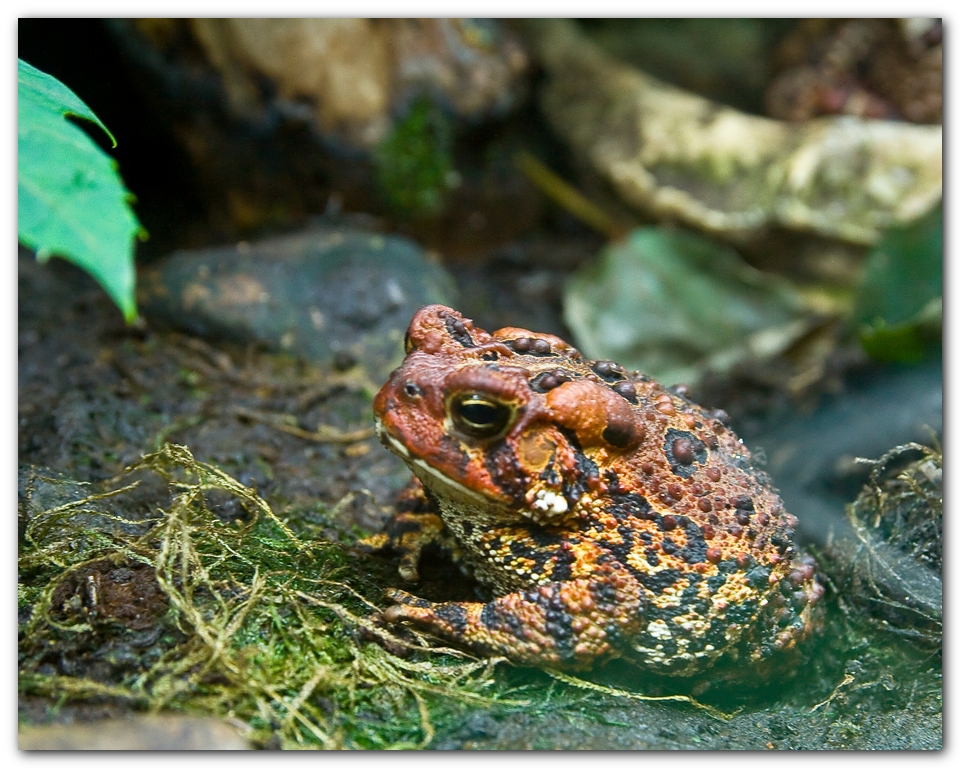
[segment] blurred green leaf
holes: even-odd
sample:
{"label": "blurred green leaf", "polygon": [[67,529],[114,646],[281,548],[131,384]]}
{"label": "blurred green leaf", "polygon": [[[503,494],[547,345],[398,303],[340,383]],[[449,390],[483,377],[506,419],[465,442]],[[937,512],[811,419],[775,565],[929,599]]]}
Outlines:
{"label": "blurred green leaf", "polygon": [[872,358],[881,362],[918,362],[928,353],[933,351],[942,344],[942,296],[933,299],[916,315],[907,322],[890,326],[882,319],[876,319],[872,325],[863,326],[860,333],[860,340],[864,349]]}
{"label": "blurred green leaf", "polygon": [[596,260],[582,268],[568,282],[565,293],[565,318],[583,352],[590,357],[613,360],[652,375],[664,384],[695,382],[706,369],[724,370],[741,359],[771,355],[787,347],[806,327],[802,299],[787,281],[761,272],[747,265],[734,250],[687,231],[650,227],[634,230],[624,241],[609,245]]}
{"label": "blurred green leaf", "polygon": [[128,203],[129,195],[116,171],[116,165],[82,129],[66,118],[70,116],[90,121],[106,132],[115,146],[112,134],[83,101],[59,81],[18,59],[18,237],[21,242],[36,250],[38,259],[44,260],[54,255],[61,256],[85,270],[100,283],[130,322],[136,319],[134,253],[134,239],[142,229]]}
{"label": "blurred green leaf", "polygon": [[861,342],[866,352],[875,359],[886,362],[910,362],[918,360],[941,342],[942,326],[943,217],[941,207],[909,226],[891,230],[868,256],[854,312]]}

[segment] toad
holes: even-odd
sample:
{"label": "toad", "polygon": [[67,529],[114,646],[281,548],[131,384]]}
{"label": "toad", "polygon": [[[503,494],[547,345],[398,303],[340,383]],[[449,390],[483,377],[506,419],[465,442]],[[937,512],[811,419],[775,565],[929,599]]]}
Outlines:
{"label": "toad", "polygon": [[416,477],[384,531],[361,542],[366,551],[398,553],[401,578],[417,582],[419,557],[427,543],[445,548],[462,569],[488,587],[494,597],[486,602],[430,602],[398,589],[388,590],[387,622],[405,621],[486,655],[502,655],[520,664],[583,669],[599,659],[628,656],[660,674],[693,675],[724,658],[749,665],[793,648],[815,626],[815,607],[823,592],[811,560],[799,557],[791,540],[796,522],[727,422],[725,412],[705,409],[688,400],[684,387],[665,388],[646,376],[609,361],[593,361],[556,336],[509,327],[488,334],[453,309],[433,304],[415,313],[405,339],[406,357],[374,399],[379,440],[407,464]]}

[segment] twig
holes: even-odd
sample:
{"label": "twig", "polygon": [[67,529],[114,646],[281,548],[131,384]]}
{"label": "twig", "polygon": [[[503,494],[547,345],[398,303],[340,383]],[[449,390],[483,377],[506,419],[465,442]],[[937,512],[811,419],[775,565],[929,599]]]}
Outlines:
{"label": "twig", "polygon": [[515,164],[544,194],[569,213],[586,224],[612,240],[620,239],[628,229],[617,221],[530,153],[523,151],[515,155]]}

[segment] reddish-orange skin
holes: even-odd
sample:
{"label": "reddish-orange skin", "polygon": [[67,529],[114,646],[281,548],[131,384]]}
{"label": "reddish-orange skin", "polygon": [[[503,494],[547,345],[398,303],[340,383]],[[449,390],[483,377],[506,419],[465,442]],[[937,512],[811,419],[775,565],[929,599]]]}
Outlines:
{"label": "reddish-orange skin", "polygon": [[[644,376],[611,363],[590,361],[558,337],[507,327],[489,335],[448,307],[433,305],[421,309],[409,324],[406,358],[378,394],[373,405],[382,442],[406,461],[420,481],[385,533],[364,541],[368,550],[391,549],[402,553],[401,575],[415,582],[419,552],[431,540],[449,549],[465,570],[492,588],[497,596],[489,603],[431,603],[393,589],[386,619],[411,621],[482,652],[505,655],[518,662],[546,666],[584,667],[601,657],[628,655],[665,674],[694,674],[724,657],[756,662],[795,645],[814,625],[814,607],[822,593],[811,564],[797,559],[791,540],[795,523],[763,474],[752,467],[749,451],[724,422],[725,414],[706,410]],[[481,438],[466,432],[451,403],[465,395],[500,404],[511,413],[504,429]]]}

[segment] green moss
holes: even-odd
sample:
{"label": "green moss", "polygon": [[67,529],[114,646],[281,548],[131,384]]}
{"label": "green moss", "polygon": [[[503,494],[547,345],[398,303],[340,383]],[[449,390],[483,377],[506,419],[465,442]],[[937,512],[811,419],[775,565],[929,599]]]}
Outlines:
{"label": "green moss", "polygon": [[[20,692],[69,701],[104,697],[129,701],[142,709],[186,711],[240,719],[250,725],[249,738],[256,744],[272,743],[287,748],[388,748],[425,746],[434,734],[433,721],[461,703],[488,706],[499,698],[491,675],[497,662],[473,659],[455,649],[429,648],[415,635],[408,641],[389,634],[370,618],[378,608],[370,601],[380,589],[374,580],[363,578],[352,553],[306,529],[295,533],[260,497],[216,468],[196,461],[184,447],[166,445],[132,469],[154,471],[168,480],[171,504],[150,521],[129,520],[110,511],[111,501],[135,490],[136,482],[108,494],[96,494],[34,514],[27,523],[21,554],[20,606],[33,608],[20,627]],[[136,650],[135,632],[119,609],[93,597],[85,586],[134,568],[156,580],[156,604],[140,608],[157,615],[151,648]],[[248,511],[247,523],[223,523],[211,511],[205,498],[211,491],[231,493]],[[108,677],[87,661],[108,645],[114,655],[98,656],[113,666]],[[76,671],[56,674],[49,663],[52,646],[67,659],[58,667]],[[375,642],[378,638],[412,654],[404,659]],[[118,662],[134,654],[133,663]]]}
{"label": "green moss", "polygon": [[456,177],[453,162],[453,130],[450,118],[428,98],[422,98],[414,102],[406,116],[396,124],[391,132],[380,145],[376,154],[379,182],[389,204],[400,212],[412,216],[434,216],[443,210],[451,183]]}

